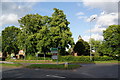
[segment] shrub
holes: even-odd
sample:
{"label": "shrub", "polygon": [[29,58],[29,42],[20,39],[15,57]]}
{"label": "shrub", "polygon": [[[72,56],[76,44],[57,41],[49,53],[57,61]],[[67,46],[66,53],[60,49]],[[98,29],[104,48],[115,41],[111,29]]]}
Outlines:
{"label": "shrub", "polygon": [[90,57],[88,56],[59,56],[59,59],[57,60],[62,61],[90,61]]}
{"label": "shrub", "polygon": [[[28,56],[27,57],[26,55],[25,60],[44,60],[44,57],[38,57],[30,55]],[[45,60],[51,60],[51,58],[47,57],[45,57]]]}
{"label": "shrub", "polygon": [[112,57],[106,56],[97,56],[92,58],[94,58],[94,61],[103,61],[114,60]]}
{"label": "shrub", "polygon": [[[82,62],[92,62],[90,60],[90,56],[72,56],[68,55],[70,56],[59,56],[58,60],[62,62],[66,62],[64,61],[70,62],[72,61],[79,62],[77,61]],[[95,61],[102,61],[115,60],[111,57],[105,56],[96,56],[91,58]]]}

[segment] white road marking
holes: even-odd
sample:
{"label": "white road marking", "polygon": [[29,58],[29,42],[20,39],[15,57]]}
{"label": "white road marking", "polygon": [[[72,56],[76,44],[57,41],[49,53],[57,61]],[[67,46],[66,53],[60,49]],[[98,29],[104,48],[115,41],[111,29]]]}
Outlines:
{"label": "white road marking", "polygon": [[62,78],[66,78],[61,76],[50,75],[45,75],[51,77]]}
{"label": "white road marking", "polygon": [[38,70],[40,69],[36,69],[34,70]]}

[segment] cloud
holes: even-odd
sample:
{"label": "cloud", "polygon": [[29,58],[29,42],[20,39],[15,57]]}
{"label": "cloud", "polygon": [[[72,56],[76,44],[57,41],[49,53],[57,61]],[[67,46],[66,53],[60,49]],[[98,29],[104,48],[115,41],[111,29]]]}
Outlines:
{"label": "cloud", "polygon": [[10,14],[8,13],[12,14],[10,13],[18,14],[20,16],[26,13],[31,10],[32,10],[32,6],[36,3],[26,3],[28,2],[24,3],[18,2],[20,3],[12,2],[3,2],[2,5],[2,14]]}
{"label": "cloud", "polygon": [[[93,8],[100,9],[101,11],[101,13],[92,15],[88,18],[86,20],[87,22],[91,22],[90,21],[93,17],[97,17],[96,18],[94,22],[95,23],[94,27],[90,30],[85,31],[88,33],[92,32],[90,33],[92,34],[91,37],[97,40],[103,40],[103,35],[102,37],[103,33],[103,30],[107,30],[106,29],[108,26],[116,24],[117,26],[118,22],[118,1],[120,0],[95,0],[97,1],[89,0],[90,1],[86,0],[82,0],[84,5],[90,9],[95,9]],[[87,41],[89,41],[89,37],[90,39],[89,35],[85,35],[84,37],[83,35],[83,39]]]}
{"label": "cloud", "polygon": [[2,0],[2,2],[37,2],[46,1],[48,0]]}
{"label": "cloud", "polygon": [[19,18],[24,16],[32,10],[32,7],[37,3],[32,2],[34,3],[27,3],[29,2],[24,3],[16,2],[2,2],[2,14],[0,14],[0,26],[4,27],[3,28],[7,26],[5,25],[13,25],[18,26],[19,25],[18,20]]}
{"label": "cloud", "polygon": [[97,8],[110,13],[111,12],[117,12],[118,10],[118,3],[120,0],[95,0],[97,1],[93,0],[88,0],[90,1],[86,0],[82,0],[84,5],[87,7],[92,8]]}
{"label": "cloud", "polygon": [[[103,36],[97,33],[98,34],[93,34],[92,33],[91,38],[94,38],[96,40],[103,40]],[[90,36],[91,35],[85,35],[81,37],[83,38],[82,39],[88,42],[89,42]]]}
{"label": "cloud", "polygon": [[[98,17],[96,19],[96,23],[94,27],[94,29],[93,27],[90,31],[90,29],[85,32],[90,33],[90,32],[93,33],[97,34],[95,33],[102,34],[104,29],[105,31],[107,27],[111,25],[117,25],[118,23],[118,13],[108,13],[110,14],[103,12],[101,12],[99,16],[98,14]],[[90,17],[89,20],[90,22]]]}
{"label": "cloud", "polygon": [[82,12],[78,12],[77,14],[76,12],[76,17],[77,15],[78,19],[83,19],[85,21],[87,18],[88,17],[84,15],[86,14]]}
{"label": "cloud", "polygon": [[98,33],[102,33],[104,29],[105,30],[107,29],[105,28],[101,28],[97,26],[92,29],[85,32],[87,32]]}
{"label": "cloud", "polygon": [[83,12],[79,12],[75,14],[78,15],[76,16],[83,15],[85,14]]}
{"label": "cloud", "polygon": [[[91,30],[91,32],[97,32],[101,32],[107,28],[108,26],[118,24],[118,13],[108,13],[110,14],[103,12],[101,12],[99,16],[98,14],[98,17],[96,14],[97,18],[96,19],[96,23],[94,28],[92,29]],[[87,19],[87,22],[91,22],[90,21],[93,17],[94,16],[95,17],[95,15],[91,15],[93,16],[89,16],[91,17]],[[90,31],[89,29],[87,32],[90,32]]]}
{"label": "cloud", "polygon": [[90,1],[86,0],[2,0],[2,2],[80,2],[84,1],[91,2],[116,2],[117,1],[118,2],[120,0],[88,0]]}
{"label": "cloud", "polygon": [[106,28],[110,25],[118,24],[118,13],[116,13],[112,12],[114,13],[109,13],[101,14],[98,18],[96,24],[97,25],[99,25],[99,27],[105,27]]}
{"label": "cloud", "polygon": [[11,14],[13,13],[6,15],[2,15],[0,18],[2,22],[1,25],[8,24],[14,24],[12,25],[18,24],[17,20],[18,22],[18,15],[16,14]]}
{"label": "cloud", "polygon": [[78,19],[83,19],[84,21],[88,18],[85,16],[78,16]]}
{"label": "cloud", "polygon": [[102,3],[107,2],[119,2],[120,0],[82,0],[82,2],[104,2]]}

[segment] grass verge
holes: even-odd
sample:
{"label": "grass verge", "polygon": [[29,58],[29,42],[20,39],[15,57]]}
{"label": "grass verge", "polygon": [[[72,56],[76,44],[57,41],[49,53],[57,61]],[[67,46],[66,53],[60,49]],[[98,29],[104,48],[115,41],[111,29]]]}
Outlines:
{"label": "grass verge", "polygon": [[65,65],[63,64],[32,64],[28,66],[25,67],[30,68],[36,68],[49,69],[65,69],[69,70],[81,67],[80,65],[70,65],[69,63],[69,65],[65,67]]}
{"label": "grass verge", "polygon": [[[56,64],[56,62],[51,60],[9,60],[10,62],[19,63],[34,63],[32,64],[37,63],[43,63],[48,64],[46,63]],[[59,62],[59,64],[65,63],[63,62]]]}
{"label": "grass verge", "polygon": [[7,67],[19,67],[23,65],[21,64],[12,64],[4,63],[0,63],[0,66]]}
{"label": "grass verge", "polygon": [[110,60],[112,61],[94,61],[94,63],[120,63],[120,61],[114,60]]}
{"label": "grass verge", "polygon": [[85,64],[94,63],[94,61],[87,61],[89,62],[85,61],[69,61],[69,63],[71,63],[75,64],[73,63],[77,64],[84,63]]}

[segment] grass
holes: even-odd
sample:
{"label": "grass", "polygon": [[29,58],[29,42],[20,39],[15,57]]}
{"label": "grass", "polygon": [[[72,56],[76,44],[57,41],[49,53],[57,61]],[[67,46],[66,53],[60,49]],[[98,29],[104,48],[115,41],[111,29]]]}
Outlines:
{"label": "grass", "polygon": [[[49,63],[56,64],[56,62],[51,60],[44,60],[46,61],[42,60],[9,60],[10,62],[21,63]],[[59,64],[63,63],[65,62],[59,62]]]}
{"label": "grass", "polygon": [[120,61],[114,60],[110,60],[112,61],[93,61],[96,63],[120,63]]}
{"label": "grass", "polygon": [[37,68],[50,69],[69,69],[67,70],[78,68],[81,66],[79,65],[70,65],[69,63],[68,67],[64,67],[66,66],[63,64],[32,64],[28,66],[25,67],[30,68]]}
{"label": "grass", "polygon": [[120,63],[120,61],[115,60],[111,60],[109,61],[93,61],[89,62],[85,61],[87,62],[83,61],[71,61],[68,63],[85,63],[85,64],[89,63],[93,63],[97,64],[102,63]]}
{"label": "grass", "polygon": [[5,67],[3,66],[8,67],[19,67],[23,65],[21,64],[12,64],[4,63],[0,63],[0,67],[1,66]]}
{"label": "grass", "polygon": [[48,61],[40,60],[10,60],[11,62],[22,63],[54,63],[52,61]]}
{"label": "grass", "polygon": [[[32,64],[37,63],[47,63],[45,64],[49,63],[56,64],[56,61],[48,60],[43,61],[45,60],[9,60],[10,62],[21,63],[34,63]],[[91,63],[120,63],[120,61],[115,60],[112,60],[108,61],[68,61],[68,63],[79,63],[77,64],[82,63],[86,63],[84,64]],[[59,64],[62,64],[66,62],[64,62],[59,62]]]}
{"label": "grass", "polygon": [[94,63],[94,61],[69,61],[69,63],[79,63],[77,64],[81,63],[85,63],[86,64],[90,63]]}

